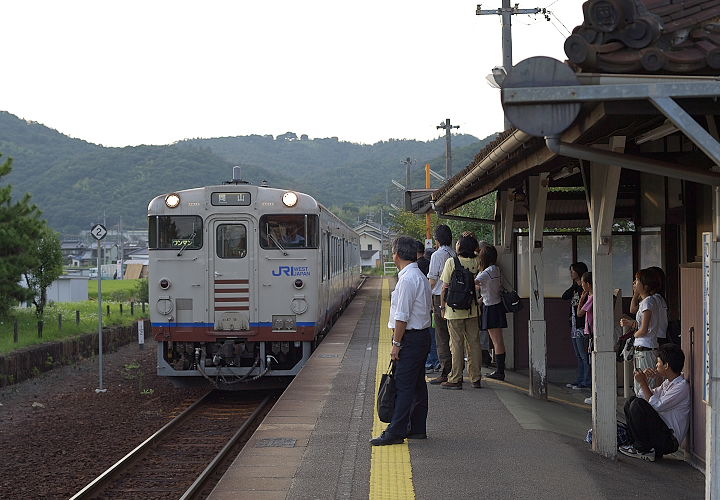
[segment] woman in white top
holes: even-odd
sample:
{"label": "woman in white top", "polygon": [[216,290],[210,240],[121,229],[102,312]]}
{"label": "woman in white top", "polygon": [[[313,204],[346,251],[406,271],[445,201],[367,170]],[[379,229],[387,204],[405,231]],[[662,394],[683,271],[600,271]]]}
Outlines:
{"label": "woman in white top", "polygon": [[[649,269],[644,269],[637,272],[634,286],[641,300],[636,315],[636,321],[631,325],[631,320],[621,318],[621,326],[633,326],[638,330],[634,334],[634,364],[636,370],[642,371],[655,366],[656,362],[659,335],[665,337],[667,326],[667,306],[665,301],[659,293],[661,285],[657,273]],[[641,389],[640,385],[636,380],[634,386],[637,395]],[[655,388],[654,381],[650,381],[650,387]]]}
{"label": "woman in white top", "polygon": [[488,375],[489,378],[504,380],[505,376],[505,360],[506,356],[503,335],[503,328],[507,328],[506,313],[500,294],[502,287],[502,278],[500,270],[496,264],[497,260],[497,251],[493,245],[482,245],[479,254],[481,271],[476,277],[475,281],[479,287],[483,302],[481,329],[488,331],[493,343],[497,367],[496,371]]}

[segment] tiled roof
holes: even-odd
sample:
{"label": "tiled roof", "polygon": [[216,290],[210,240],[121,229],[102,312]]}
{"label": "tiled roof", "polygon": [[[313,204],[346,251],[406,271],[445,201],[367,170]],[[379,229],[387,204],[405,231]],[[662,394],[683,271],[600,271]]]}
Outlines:
{"label": "tiled roof", "polygon": [[582,25],[575,28],[572,35],[565,41],[565,51],[570,61],[582,70],[615,73],[645,73],[716,74],[720,71],[720,0],[588,0],[583,5],[584,20]]}

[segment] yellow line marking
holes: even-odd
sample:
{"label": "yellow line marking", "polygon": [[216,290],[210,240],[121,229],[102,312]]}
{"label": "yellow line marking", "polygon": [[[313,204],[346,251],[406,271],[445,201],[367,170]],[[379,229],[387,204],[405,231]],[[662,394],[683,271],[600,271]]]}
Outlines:
{"label": "yellow line marking", "polygon": [[[528,392],[528,388],[520,386],[503,381],[483,377],[483,382],[490,382],[490,383],[509,387],[526,393]],[[579,408],[590,411],[592,408],[591,406],[577,403],[554,397],[548,396],[548,400],[567,405]]]}
{"label": "yellow line marking", "polygon": [[[370,478],[370,500],[416,499],[412,478],[412,471],[409,448],[406,440],[404,444],[372,447],[372,452]],[[376,394],[381,376],[387,368],[390,359],[391,341],[391,330],[387,328],[390,307],[389,294],[389,284],[387,279],[383,279],[382,294],[382,305],[380,322],[376,372]],[[380,421],[375,407],[374,415],[373,436],[378,436],[388,426]]]}

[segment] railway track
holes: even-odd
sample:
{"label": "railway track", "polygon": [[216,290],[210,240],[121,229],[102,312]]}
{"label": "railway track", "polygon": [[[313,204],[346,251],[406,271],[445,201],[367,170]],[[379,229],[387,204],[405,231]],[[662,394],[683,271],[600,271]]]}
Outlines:
{"label": "railway track", "polygon": [[265,414],[274,398],[270,395],[211,391],[184,411],[85,487],[70,499],[124,499],[128,498],[159,499],[194,499],[204,488],[216,469],[228,456],[231,450],[238,451],[240,442],[249,436],[256,426],[257,420]]}

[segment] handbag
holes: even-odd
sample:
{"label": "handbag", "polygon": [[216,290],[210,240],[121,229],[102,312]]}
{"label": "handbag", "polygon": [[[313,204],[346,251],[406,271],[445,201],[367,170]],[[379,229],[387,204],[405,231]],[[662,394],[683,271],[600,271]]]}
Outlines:
{"label": "handbag", "polygon": [[500,297],[506,313],[515,313],[520,311],[523,309],[523,305],[516,290],[509,286],[504,286],[507,282],[501,274],[502,282],[500,293]]}
{"label": "handbag", "polygon": [[523,307],[518,294],[516,290],[502,288],[500,291],[500,295],[502,303],[507,313],[512,313],[519,312]]}
{"label": "handbag", "polygon": [[394,374],[395,362],[391,361],[389,366],[387,372],[382,375],[379,385],[376,404],[379,420],[385,423],[391,423],[395,407],[396,389]]}

